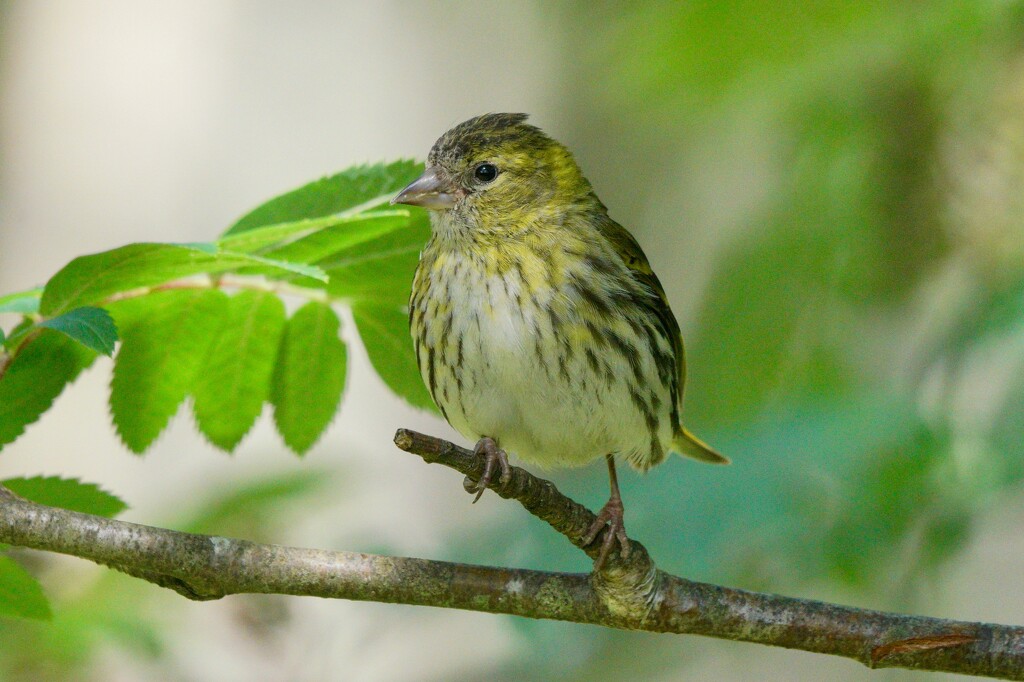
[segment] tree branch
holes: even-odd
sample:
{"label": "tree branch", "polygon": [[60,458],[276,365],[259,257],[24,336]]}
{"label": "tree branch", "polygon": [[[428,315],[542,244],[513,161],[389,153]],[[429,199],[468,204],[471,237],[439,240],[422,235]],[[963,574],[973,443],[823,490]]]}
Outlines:
{"label": "tree branch", "polygon": [[[872,667],[903,667],[1024,680],[1024,627],[964,622],[880,612],[775,595],[756,593],[685,580],[657,570],[643,546],[634,541],[628,562],[614,557],[600,574],[588,575],[477,566],[419,559],[296,548],[166,530],[53,508],[27,501],[0,486],[0,542],[82,557],[177,591],[192,599],[214,599],[235,593],[272,593],[435,606],[578,622],[632,630],[697,634],[849,657]],[[559,492],[553,484],[514,466],[510,482],[491,486],[500,496],[516,500],[578,546],[595,515]],[[420,455],[425,461],[449,466],[474,480],[482,474],[482,463],[472,453],[449,442],[401,429],[394,439],[400,448]],[[583,548],[593,559],[597,549]]]}

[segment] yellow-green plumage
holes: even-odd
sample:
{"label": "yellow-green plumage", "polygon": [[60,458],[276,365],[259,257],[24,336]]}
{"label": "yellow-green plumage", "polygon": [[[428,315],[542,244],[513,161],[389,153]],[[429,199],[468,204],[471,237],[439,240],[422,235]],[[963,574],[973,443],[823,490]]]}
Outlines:
{"label": "yellow-green plumage", "polygon": [[410,300],[410,325],[420,369],[433,398],[453,427],[471,439],[490,437],[501,447],[527,461],[545,465],[578,466],[605,455],[621,456],[642,471],[662,461],[671,449],[712,463],[728,461],[685,431],[680,420],[685,369],[681,336],[662,287],[633,236],[611,219],[567,149],[516,114],[487,114],[462,123],[443,135],[429,152],[427,173],[395,200],[431,207],[432,236],[421,255]]}

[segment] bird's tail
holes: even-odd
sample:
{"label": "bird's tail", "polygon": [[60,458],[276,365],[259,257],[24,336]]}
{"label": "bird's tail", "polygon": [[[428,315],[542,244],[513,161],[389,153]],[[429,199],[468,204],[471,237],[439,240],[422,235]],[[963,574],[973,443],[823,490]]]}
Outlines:
{"label": "bird's tail", "polygon": [[716,451],[697,437],[682,427],[672,444],[672,448],[679,453],[703,462],[717,464],[730,464],[730,459]]}

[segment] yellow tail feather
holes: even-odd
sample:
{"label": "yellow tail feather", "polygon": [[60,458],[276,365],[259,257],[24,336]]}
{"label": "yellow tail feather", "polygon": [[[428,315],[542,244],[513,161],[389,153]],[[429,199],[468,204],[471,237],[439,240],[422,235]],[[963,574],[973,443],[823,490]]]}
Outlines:
{"label": "yellow tail feather", "polygon": [[716,451],[683,427],[673,443],[673,449],[684,455],[706,463],[721,464],[727,464],[731,463],[730,459]]}

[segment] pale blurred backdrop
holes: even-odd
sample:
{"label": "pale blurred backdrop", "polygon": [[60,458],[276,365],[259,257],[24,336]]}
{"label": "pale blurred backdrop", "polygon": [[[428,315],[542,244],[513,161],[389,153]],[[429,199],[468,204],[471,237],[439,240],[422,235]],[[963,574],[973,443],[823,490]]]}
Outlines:
{"label": "pale blurred backdrop", "polygon": [[[734,468],[710,472],[680,460],[625,482],[630,530],[667,569],[702,580],[937,616],[1024,624],[1024,496],[1022,492],[1024,273],[1024,8],[1016,2],[816,3],[291,2],[6,0],[0,3],[0,294],[39,285],[74,256],[138,241],[209,241],[242,213],[273,195],[360,162],[424,156],[437,136],[456,122],[487,111],[520,111],[572,148],[612,215],[638,236],[666,287],[690,345],[690,421],[737,461]],[[246,595],[201,604],[77,560],[19,554],[42,577],[57,612],[53,624],[2,622],[0,680],[429,680],[480,679],[909,680],[924,674],[867,671],[854,662],[709,639],[610,632],[598,628],[416,607]],[[146,456],[133,456],[116,440],[106,407],[111,361],[100,361],[69,388],[50,412],[0,455],[0,476],[59,474],[102,484],[131,504],[124,519],[289,544],[566,570],[588,571],[586,559],[515,506],[488,495],[472,507],[458,477],[394,450],[390,438],[400,425],[458,439],[448,426],[393,397],[357,353],[341,411],[325,438],[302,460],[287,451],[265,417],[231,457],[204,443],[185,408]],[[567,493],[597,507],[605,498],[603,471],[551,472]]]}

